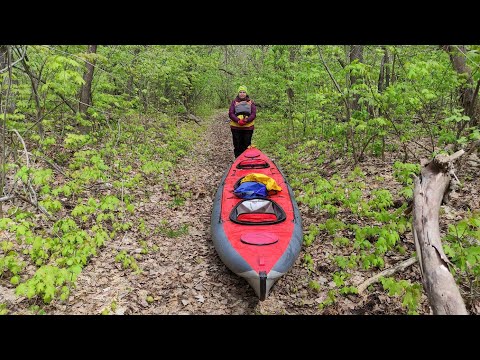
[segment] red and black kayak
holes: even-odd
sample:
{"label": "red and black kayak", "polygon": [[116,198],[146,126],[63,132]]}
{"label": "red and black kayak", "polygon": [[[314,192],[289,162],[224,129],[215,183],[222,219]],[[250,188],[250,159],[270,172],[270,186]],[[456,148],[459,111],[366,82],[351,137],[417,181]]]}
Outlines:
{"label": "red and black kayak", "polygon": [[[214,245],[222,261],[236,274],[246,279],[255,291],[260,300],[265,300],[274,283],[292,267],[300,252],[303,237],[302,232],[301,216],[291,188],[282,172],[270,158],[256,148],[252,147],[243,152],[226,172],[222,179],[214,200],[211,222],[211,231]],[[274,180],[283,190],[265,198],[243,199],[236,197],[233,192],[239,185],[243,178],[253,172],[266,175]]]}

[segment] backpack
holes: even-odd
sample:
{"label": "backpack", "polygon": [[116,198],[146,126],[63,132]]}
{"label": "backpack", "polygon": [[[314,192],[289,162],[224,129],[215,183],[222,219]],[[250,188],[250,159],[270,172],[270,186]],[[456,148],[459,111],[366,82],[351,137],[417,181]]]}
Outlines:
{"label": "backpack", "polygon": [[266,198],[268,195],[266,186],[262,183],[256,182],[244,182],[234,190],[234,195],[240,198],[247,199],[262,198]]}
{"label": "backpack", "polygon": [[235,102],[235,113],[237,116],[240,115],[247,115],[247,116],[251,114],[251,100],[247,101]]}

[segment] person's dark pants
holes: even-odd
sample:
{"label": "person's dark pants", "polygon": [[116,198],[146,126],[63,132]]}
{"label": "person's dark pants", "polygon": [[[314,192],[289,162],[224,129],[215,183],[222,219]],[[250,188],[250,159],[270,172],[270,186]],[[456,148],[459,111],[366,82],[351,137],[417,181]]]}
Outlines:
{"label": "person's dark pants", "polygon": [[243,130],[231,129],[234,148],[234,152],[235,158],[237,157],[251,145],[251,140],[253,133],[254,130]]}

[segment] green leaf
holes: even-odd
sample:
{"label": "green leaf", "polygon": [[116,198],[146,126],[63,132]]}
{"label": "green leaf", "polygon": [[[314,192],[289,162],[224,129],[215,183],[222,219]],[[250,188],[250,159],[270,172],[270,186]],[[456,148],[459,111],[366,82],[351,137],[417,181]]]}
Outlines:
{"label": "green leaf", "polygon": [[35,288],[33,288],[30,286],[29,285],[26,291],[26,294],[27,298],[31,299],[34,295],[35,297],[36,291],[35,293]]}
{"label": "green leaf", "polygon": [[26,227],[22,225],[19,225],[17,228],[17,235],[25,235],[26,233]]}

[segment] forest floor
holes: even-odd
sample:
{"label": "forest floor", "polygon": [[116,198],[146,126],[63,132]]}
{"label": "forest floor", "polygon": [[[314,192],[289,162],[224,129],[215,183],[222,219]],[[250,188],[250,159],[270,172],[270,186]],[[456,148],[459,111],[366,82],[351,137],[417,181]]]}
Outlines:
{"label": "forest floor", "polygon": [[[136,205],[136,216],[144,220],[145,232],[131,231],[106,243],[105,247],[85,266],[78,278],[76,289],[72,290],[68,303],[57,301],[42,306],[48,314],[314,314],[407,314],[400,298],[388,296],[379,283],[361,295],[354,294],[338,296],[333,304],[321,309],[317,305],[326,299],[328,291],[336,286],[331,275],[340,269],[331,261],[327,259],[329,255],[347,255],[346,250],[333,245],[331,240],[317,240],[308,249],[316,266],[313,274],[304,263],[305,248],[300,254],[291,270],[276,283],[265,301],[260,302],[247,282],[230,271],[218,257],[210,236],[210,221],[213,199],[221,178],[234,159],[229,126],[225,123],[226,115],[222,112],[208,120],[208,129],[193,151],[180,162],[171,175],[182,191],[193,193],[183,205],[175,204],[171,195],[158,183],[137,191],[151,195]],[[478,210],[480,182],[477,177],[478,168],[463,167],[466,176],[470,170],[471,181],[454,197],[446,212],[448,219],[461,219],[467,207]],[[395,182],[391,182],[393,157],[384,161],[374,158],[361,163],[360,167],[373,182],[377,174],[386,179],[377,185],[398,193],[400,186]],[[411,233],[409,229],[401,241],[407,250],[404,255],[392,255],[386,259],[385,268],[411,257],[415,249]],[[142,273],[123,268],[115,257],[121,249],[133,254]],[[350,284],[356,286],[377,273],[378,269],[351,270]],[[21,297],[14,301],[13,294],[3,293],[4,300],[13,305],[14,314],[28,313]],[[397,278],[420,282],[418,263],[397,274]],[[306,206],[300,205],[304,230],[310,224],[320,221]],[[162,219],[172,228],[179,229],[188,227],[188,232],[179,232],[175,238],[159,230]],[[419,309],[419,314],[430,314],[427,297],[422,293]],[[337,172],[348,174],[353,168],[346,163],[335,168]],[[311,289],[308,282],[313,278],[322,286],[318,291]],[[480,310],[480,304],[472,309]],[[318,171],[328,172],[327,168]]]}

